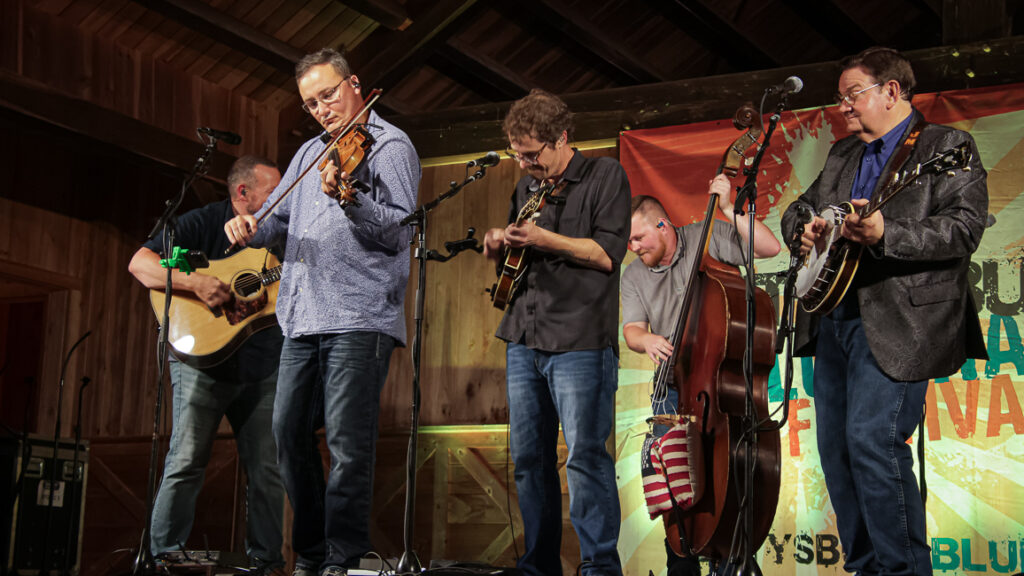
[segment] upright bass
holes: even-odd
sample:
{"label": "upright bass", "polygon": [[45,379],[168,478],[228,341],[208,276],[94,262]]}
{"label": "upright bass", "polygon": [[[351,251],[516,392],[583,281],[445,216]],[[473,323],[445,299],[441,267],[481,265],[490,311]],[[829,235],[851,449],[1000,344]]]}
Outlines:
{"label": "upright bass", "polygon": [[[709,201],[701,237],[701,256],[694,260],[671,342],[675,350],[668,360],[679,395],[678,413],[695,417],[701,439],[704,462],[704,495],[685,511],[677,507],[664,517],[669,544],[678,556],[696,555],[716,560],[729,558],[734,553],[741,507],[752,506],[753,528],[749,550],[756,550],[766,538],[777,508],[780,476],[780,440],[778,430],[758,434],[753,453],[755,498],[747,502],[740,488],[748,465],[740,446],[747,429],[744,422],[747,388],[743,369],[748,321],[754,323],[754,348],[751,352],[754,416],[758,423],[768,420],[767,379],[774,362],[775,314],[771,298],[763,289],[755,288],[756,318],[747,318],[745,281],[736,268],[717,261],[708,254],[708,245],[719,195],[712,194]],[[733,177],[738,174],[746,149],[756,142],[761,131],[760,115],[748,104],[738,110],[733,123],[740,129],[749,129],[726,150],[719,171]]]}

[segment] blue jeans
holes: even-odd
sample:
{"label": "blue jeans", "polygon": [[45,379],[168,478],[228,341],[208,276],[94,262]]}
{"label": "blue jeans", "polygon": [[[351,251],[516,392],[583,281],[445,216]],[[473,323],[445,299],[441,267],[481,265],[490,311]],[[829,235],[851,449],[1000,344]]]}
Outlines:
{"label": "blue jeans", "polygon": [[845,555],[845,570],[862,574],[909,575],[931,575],[932,571],[923,503],[912,468],[912,449],[906,442],[922,418],[928,381],[904,382],[892,380],[882,372],[870,351],[859,316],[847,317],[834,313],[832,317],[822,318],[820,326],[814,375],[814,388],[818,447],[829,496],[836,513],[838,530]]}
{"label": "blue jeans", "polygon": [[[314,570],[330,566],[355,567],[362,556],[371,550],[369,525],[377,433],[380,393],[386,378],[395,340],[390,336],[375,332],[350,332],[286,338],[282,348],[277,398],[274,410],[274,428],[282,477],[294,511],[292,545],[297,555],[296,566]],[[331,464],[326,483],[315,432],[324,425]]]}
{"label": "blue jeans", "polygon": [[281,561],[284,493],[277,466],[276,447],[270,434],[277,377],[276,370],[256,382],[239,382],[224,378],[218,379],[175,360],[169,366],[173,390],[173,428],[162,481],[155,501],[151,529],[151,549],[154,555],[180,549],[187,541],[192,528],[197,497],[202,487],[213,444],[221,419],[226,415],[234,432],[239,456],[246,472],[247,537],[246,550],[253,563]]}
{"label": "blue jeans", "polygon": [[510,343],[507,347],[507,383],[510,414],[510,442],[520,509],[524,527],[525,549],[518,566],[527,575],[556,575],[562,573],[560,560],[562,513],[557,451],[557,441],[560,421],[569,452],[566,468],[570,500],[570,517],[579,538],[581,557],[586,563],[583,574],[621,575],[621,565],[617,551],[620,517],[614,462],[604,445],[612,430],[617,379],[617,357],[612,349],[549,353]]}

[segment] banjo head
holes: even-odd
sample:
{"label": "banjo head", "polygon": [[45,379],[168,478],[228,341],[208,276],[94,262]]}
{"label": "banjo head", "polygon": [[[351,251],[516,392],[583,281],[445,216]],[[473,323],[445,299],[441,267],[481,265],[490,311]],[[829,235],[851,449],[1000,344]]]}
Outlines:
{"label": "banjo head", "polygon": [[826,222],[825,228],[814,247],[808,253],[805,257],[803,266],[798,270],[795,286],[797,298],[804,299],[810,295],[818,282],[829,274],[826,265],[829,262],[833,247],[837,240],[842,238],[840,232],[842,224],[848,212],[846,205],[841,206],[831,206],[822,211],[820,215]]}

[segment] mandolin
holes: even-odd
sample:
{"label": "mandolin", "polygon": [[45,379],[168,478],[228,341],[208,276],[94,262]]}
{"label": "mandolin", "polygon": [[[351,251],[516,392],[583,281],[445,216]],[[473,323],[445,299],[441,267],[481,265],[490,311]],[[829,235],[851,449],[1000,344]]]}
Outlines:
{"label": "mandolin", "polygon": [[[504,310],[516,295],[522,279],[527,271],[530,260],[530,252],[528,247],[506,247],[504,254],[503,263],[500,269],[497,280],[490,290],[493,305],[500,310]],[[565,180],[558,183],[552,182],[543,185],[530,197],[518,213],[515,224],[520,225],[527,220],[537,218],[549,195],[553,195],[565,185]]]}

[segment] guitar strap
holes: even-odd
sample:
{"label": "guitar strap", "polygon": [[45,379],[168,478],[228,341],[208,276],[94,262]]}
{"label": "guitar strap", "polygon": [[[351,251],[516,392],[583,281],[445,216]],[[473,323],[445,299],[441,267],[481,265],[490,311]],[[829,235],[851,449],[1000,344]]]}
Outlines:
{"label": "guitar strap", "polygon": [[879,178],[879,181],[884,183],[880,194],[873,194],[871,203],[873,205],[883,200],[886,192],[891,188],[893,175],[898,174],[906,163],[916,145],[923,130],[928,124],[927,120],[921,115],[893,159],[889,164],[889,168],[883,176]]}

